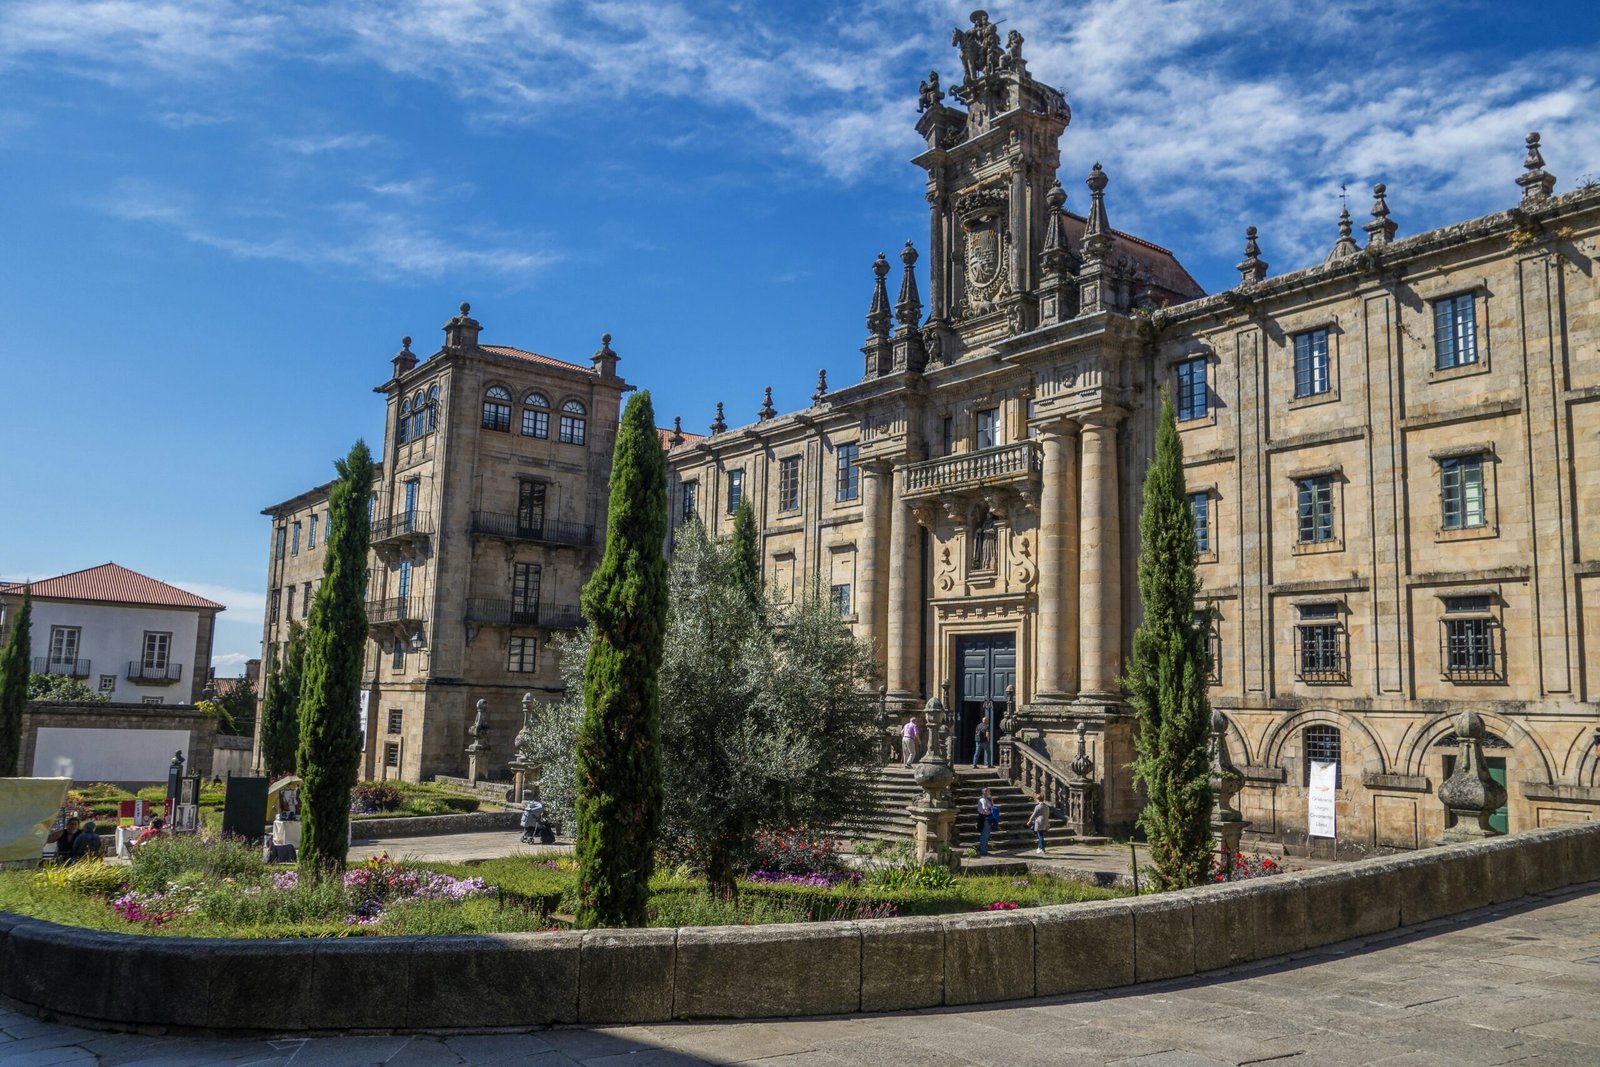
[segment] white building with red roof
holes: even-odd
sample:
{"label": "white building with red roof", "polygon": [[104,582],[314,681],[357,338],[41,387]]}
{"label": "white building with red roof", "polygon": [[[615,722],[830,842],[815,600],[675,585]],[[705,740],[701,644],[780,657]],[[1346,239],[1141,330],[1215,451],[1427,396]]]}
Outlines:
{"label": "white building with red roof", "polygon": [[8,625],[13,621],[26,583],[32,590],[31,672],[72,676],[116,703],[191,704],[199,700],[210,671],[216,615],[224,605],[110,562],[102,565],[38,581],[0,584],[0,605]]}

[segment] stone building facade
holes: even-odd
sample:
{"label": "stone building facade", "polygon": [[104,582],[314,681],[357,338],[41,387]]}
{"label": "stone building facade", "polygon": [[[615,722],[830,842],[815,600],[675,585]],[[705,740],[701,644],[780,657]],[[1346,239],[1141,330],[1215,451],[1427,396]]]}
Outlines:
{"label": "stone building facade", "polygon": [[[486,771],[498,777],[512,754],[512,740],[521,725],[524,693],[543,704],[562,692],[551,637],[581,625],[577,597],[595,563],[605,523],[609,469],[621,396],[631,388],[618,375],[608,335],[587,367],[512,347],[480,344],[481,326],[466,306],[444,326],[445,343],[433,356],[419,360],[406,337],[388,380],[375,389],[387,400],[385,438],[372,497],[372,542],[367,611],[371,635],[365,668],[366,732],[361,776],[418,780],[462,772],[476,701],[487,701],[490,753]],[[303,622],[323,573],[329,484],[264,510],[272,521],[264,656],[280,655],[290,617]]]}
{"label": "stone building facade", "polygon": [[721,401],[707,438],[670,442],[673,523],[696,517],[725,533],[739,498],[750,499],[763,529],[766,578],[785,596],[822,586],[878,653],[887,707],[903,717],[937,693],[954,712],[957,755],[966,757],[978,716],[1014,711],[1004,758],[1026,763],[1029,780],[1062,784],[1083,723],[1103,828],[1127,827],[1141,803],[1129,777],[1133,728],[1119,682],[1140,612],[1136,578],[1140,497],[1163,389],[1178,407],[1205,591],[1196,619],[1213,634],[1212,702],[1227,718],[1230,755],[1247,779],[1241,802],[1254,834],[1306,845],[1309,760],[1338,762],[1337,841],[1345,848],[1414,847],[1439,838],[1445,815],[1433,793],[1453,759],[1451,716],[1471,707],[1490,725],[1491,766],[1511,790],[1503,819],[1513,830],[1592,818],[1600,807],[1600,542],[1600,305],[1591,253],[1600,243],[1600,188],[1557,195],[1532,136],[1514,208],[1400,241],[1381,185],[1359,244],[1347,212],[1326,263],[1271,279],[1251,228],[1237,288],[1206,297],[1171,253],[1110,226],[1104,170],[1089,170],[1087,211],[1067,212],[1056,145],[1071,116],[1061,94],[1031,78],[1016,32],[1003,50],[981,11],[959,40],[965,75],[949,104],[935,74],[922,86],[920,130],[930,219],[924,307],[909,241],[892,302],[887,258],[876,261],[862,380],[831,393],[823,380],[805,410],[780,416],[768,398],[751,425],[728,429]]}

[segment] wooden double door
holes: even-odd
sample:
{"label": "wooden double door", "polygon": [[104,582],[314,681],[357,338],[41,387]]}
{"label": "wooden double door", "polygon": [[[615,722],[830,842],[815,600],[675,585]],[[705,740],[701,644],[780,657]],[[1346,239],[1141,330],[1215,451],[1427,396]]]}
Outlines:
{"label": "wooden double door", "polygon": [[990,728],[993,733],[1005,709],[1006,688],[1015,684],[1017,656],[1015,631],[961,636],[956,640],[957,682],[952,718],[955,735],[951,748],[953,760],[970,765],[974,757],[976,725],[986,716],[990,717]]}

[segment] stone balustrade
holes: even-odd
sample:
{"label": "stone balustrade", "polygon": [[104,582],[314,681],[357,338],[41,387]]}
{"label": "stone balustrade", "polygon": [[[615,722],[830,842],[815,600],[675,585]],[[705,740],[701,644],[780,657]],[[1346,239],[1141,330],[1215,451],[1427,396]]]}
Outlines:
{"label": "stone balustrade", "polygon": [[904,472],[904,494],[908,498],[936,495],[947,492],[1037,480],[1042,472],[1041,455],[1038,445],[1031,440],[906,465]]}

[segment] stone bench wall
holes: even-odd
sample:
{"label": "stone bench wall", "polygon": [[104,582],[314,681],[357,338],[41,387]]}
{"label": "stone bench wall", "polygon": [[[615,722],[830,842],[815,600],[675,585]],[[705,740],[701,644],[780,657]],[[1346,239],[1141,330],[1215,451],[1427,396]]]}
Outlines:
{"label": "stone bench wall", "polygon": [[982,914],[779,926],[570,932],[458,937],[263,941],[176,939],[83,931],[0,912],[0,995],[38,1014],[115,1028],[158,1027],[220,1031],[420,1030],[661,1021],[676,1018],[744,1018],[898,1010],[1069,994],[1174,978],[1367,936],[1600,878],[1600,823],[1590,823],[1257,880],[1124,900]]}
{"label": "stone bench wall", "polygon": [[501,812],[477,812],[430,816],[398,817],[370,817],[352,816],[352,838],[356,840],[398,837],[500,831],[515,831],[519,829],[521,812],[514,810]]}

